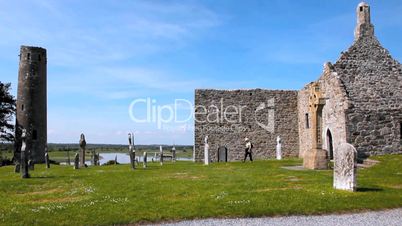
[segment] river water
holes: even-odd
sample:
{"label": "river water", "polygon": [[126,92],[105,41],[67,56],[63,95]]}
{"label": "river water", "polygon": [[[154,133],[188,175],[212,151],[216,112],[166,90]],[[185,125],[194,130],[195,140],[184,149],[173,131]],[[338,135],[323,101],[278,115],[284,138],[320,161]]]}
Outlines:
{"label": "river water", "polygon": [[[100,165],[102,165],[106,163],[111,160],[116,160],[117,158],[117,162],[121,164],[129,164],[130,162],[130,156],[126,153],[100,153]],[[154,160],[155,161],[159,161],[159,160],[158,156],[155,160],[155,156],[153,154],[149,154],[147,158],[147,161],[150,162]],[[192,158],[176,158],[177,161],[192,161]],[[136,156],[137,161],[139,162],[143,162],[143,157],[142,155],[140,156]],[[85,159],[87,160],[86,163],[87,165],[91,165],[91,163],[90,159]],[[74,164],[72,160],[71,162],[72,166]],[[65,163],[60,163],[63,164],[67,164]]]}

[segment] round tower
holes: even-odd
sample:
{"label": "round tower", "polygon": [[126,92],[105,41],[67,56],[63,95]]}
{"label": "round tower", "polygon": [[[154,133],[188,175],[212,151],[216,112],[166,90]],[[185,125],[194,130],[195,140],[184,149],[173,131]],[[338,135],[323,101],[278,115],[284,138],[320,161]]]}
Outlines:
{"label": "round tower", "polygon": [[357,17],[357,23],[355,31],[355,40],[357,40],[361,37],[366,36],[373,36],[374,34],[374,27],[371,23],[370,12],[370,7],[367,3],[363,2],[361,2],[357,7],[356,11]]}
{"label": "round tower", "polygon": [[20,55],[18,79],[17,104],[16,111],[16,125],[15,136],[16,140],[15,145],[15,154],[14,156],[16,161],[20,161],[21,133],[22,129],[26,129],[27,133],[26,138],[26,150],[29,151],[29,159],[33,160],[36,163],[40,163],[44,162],[45,149],[47,142],[47,62],[46,49],[38,47],[21,46],[20,51]]}

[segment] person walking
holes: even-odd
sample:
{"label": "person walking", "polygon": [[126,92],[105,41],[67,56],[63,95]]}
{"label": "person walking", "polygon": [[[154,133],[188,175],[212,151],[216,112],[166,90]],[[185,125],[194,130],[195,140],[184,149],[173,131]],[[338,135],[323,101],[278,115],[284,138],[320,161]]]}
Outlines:
{"label": "person walking", "polygon": [[245,140],[246,143],[245,154],[243,162],[245,162],[247,158],[248,155],[249,157],[251,162],[253,161],[252,158],[252,151],[253,145],[249,139],[249,138],[246,137]]}

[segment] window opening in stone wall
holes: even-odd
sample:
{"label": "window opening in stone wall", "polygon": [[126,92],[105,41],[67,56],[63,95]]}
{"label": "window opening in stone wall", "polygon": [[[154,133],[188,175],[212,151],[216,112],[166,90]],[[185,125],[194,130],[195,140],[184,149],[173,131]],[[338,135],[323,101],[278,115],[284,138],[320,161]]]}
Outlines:
{"label": "window opening in stone wall", "polygon": [[305,125],[307,129],[310,128],[309,121],[309,115],[307,112],[305,115],[305,122],[306,124]]}
{"label": "window opening in stone wall", "polygon": [[37,140],[37,131],[35,130],[33,130],[32,138],[33,140]]}
{"label": "window opening in stone wall", "polygon": [[363,7],[360,7],[360,12],[364,11],[363,10]]}
{"label": "window opening in stone wall", "polygon": [[42,55],[38,54],[38,61],[41,61],[41,56]]}
{"label": "window opening in stone wall", "polygon": [[328,155],[330,160],[333,160],[333,140],[331,131],[328,128],[327,132],[326,137],[327,135],[326,139],[327,137],[327,143]]}
{"label": "window opening in stone wall", "polygon": [[30,60],[30,53],[27,54],[27,59]]}
{"label": "window opening in stone wall", "polygon": [[402,122],[400,122],[400,139],[402,142]]}
{"label": "window opening in stone wall", "polygon": [[24,104],[21,105],[21,110],[24,111]]}

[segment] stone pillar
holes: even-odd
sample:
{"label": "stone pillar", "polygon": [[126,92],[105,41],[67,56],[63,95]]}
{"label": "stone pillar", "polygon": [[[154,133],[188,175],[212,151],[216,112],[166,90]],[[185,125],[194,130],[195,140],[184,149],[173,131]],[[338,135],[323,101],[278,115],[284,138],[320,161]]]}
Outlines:
{"label": "stone pillar", "polygon": [[49,168],[50,168],[49,156],[48,153],[45,153],[45,162],[47,170]]}
{"label": "stone pillar", "polygon": [[135,168],[135,157],[134,140],[134,134],[129,133],[128,135],[129,143],[129,152],[131,168],[134,170]]}
{"label": "stone pillar", "polygon": [[24,128],[22,131],[21,139],[22,143],[21,150],[21,161],[20,159],[21,165],[21,177],[24,178],[28,178],[30,177],[29,172],[28,162],[26,146],[26,131]]}
{"label": "stone pillar", "polygon": [[175,162],[176,160],[176,150],[174,145],[173,144],[172,151],[172,161]]}
{"label": "stone pillar", "polygon": [[310,130],[312,135],[312,149],[307,151],[304,153],[303,164],[304,167],[310,169],[328,169],[328,164],[327,151],[322,149],[322,140],[321,136],[322,126],[322,109],[325,103],[325,99],[321,97],[321,94],[319,84],[316,82],[310,85],[309,110],[311,117],[311,126]]}
{"label": "stone pillar", "polygon": [[277,136],[277,140],[276,153],[276,158],[277,160],[281,160],[282,158],[281,144],[281,140],[280,136]]}
{"label": "stone pillar", "polygon": [[160,148],[160,165],[163,165],[163,150],[161,145]]}
{"label": "stone pillar", "polygon": [[50,161],[48,153],[48,148],[46,144],[45,149],[45,160],[46,168],[50,168]]}
{"label": "stone pillar", "polygon": [[143,168],[147,168],[147,152],[144,152],[143,155]]}
{"label": "stone pillar", "polygon": [[193,157],[192,155],[193,159],[193,163],[194,162],[196,161],[195,154],[195,143],[193,146]]}
{"label": "stone pillar", "polygon": [[205,165],[209,165],[210,161],[209,154],[209,147],[208,140],[208,136],[206,136],[204,142],[204,163]]}
{"label": "stone pillar", "polygon": [[76,153],[74,159],[74,169],[79,169],[79,155],[80,154]]}
{"label": "stone pillar", "polygon": [[96,156],[95,150],[92,150],[91,155],[91,165],[94,166],[95,166],[95,154]]}
{"label": "stone pillar", "polygon": [[34,171],[34,170],[35,166],[34,168],[35,164],[33,160],[28,160],[28,166],[29,170]]}
{"label": "stone pillar", "polygon": [[14,170],[15,173],[20,173],[20,169],[21,165],[18,163],[16,163]]}
{"label": "stone pillar", "polygon": [[69,153],[70,149],[68,147],[67,149],[67,164],[70,165],[71,165],[71,162]]}
{"label": "stone pillar", "polygon": [[99,166],[100,165],[99,158],[99,153],[96,153],[95,151],[95,155],[94,159],[95,157],[94,163],[95,161],[95,166]]}
{"label": "stone pillar", "polygon": [[356,191],[357,184],[356,180],[357,166],[357,152],[353,145],[347,143],[343,143],[338,146],[334,154],[334,170],[333,185],[335,189],[345,190],[352,191]]}
{"label": "stone pillar", "polygon": [[79,147],[80,145],[80,152],[79,157],[80,157],[79,161],[80,167],[85,167],[85,152],[86,144],[85,135],[82,133],[80,136]]}

